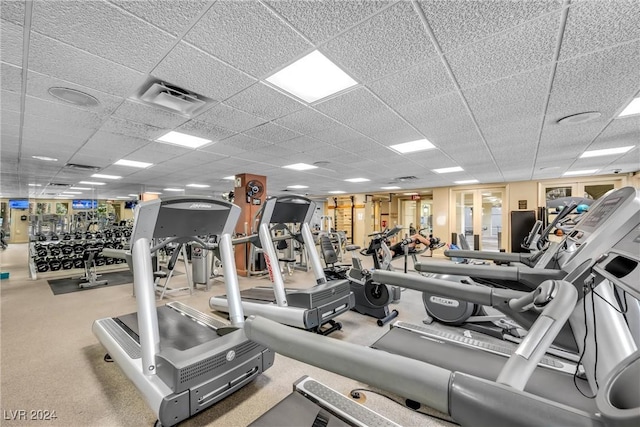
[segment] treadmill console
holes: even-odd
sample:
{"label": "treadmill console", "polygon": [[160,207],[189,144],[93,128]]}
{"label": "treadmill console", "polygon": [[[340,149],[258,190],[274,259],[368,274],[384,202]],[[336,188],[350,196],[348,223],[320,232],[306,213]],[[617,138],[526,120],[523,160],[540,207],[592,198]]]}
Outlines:
{"label": "treadmill console", "polygon": [[632,295],[637,299],[640,299],[640,225],[629,233],[609,251],[601,256],[596,262],[593,269],[597,273],[608,279],[614,284]]}

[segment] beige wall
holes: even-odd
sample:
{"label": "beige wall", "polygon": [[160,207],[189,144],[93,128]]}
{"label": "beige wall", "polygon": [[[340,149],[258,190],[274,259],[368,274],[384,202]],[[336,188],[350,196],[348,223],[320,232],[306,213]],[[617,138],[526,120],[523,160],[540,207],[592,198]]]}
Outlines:
{"label": "beige wall", "polygon": [[[24,210],[10,209],[10,222],[11,220],[10,229],[10,243],[25,243],[29,241],[29,210]],[[26,220],[21,220],[22,216],[26,216]]]}

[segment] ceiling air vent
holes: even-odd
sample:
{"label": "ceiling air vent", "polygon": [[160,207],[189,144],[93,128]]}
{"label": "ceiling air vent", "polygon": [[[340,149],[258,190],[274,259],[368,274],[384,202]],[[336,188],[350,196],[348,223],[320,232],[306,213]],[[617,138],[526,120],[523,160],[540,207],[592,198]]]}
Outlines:
{"label": "ceiling air vent", "polygon": [[60,183],[51,182],[46,185],[49,187],[68,187],[72,184]]}
{"label": "ceiling air vent", "polygon": [[95,166],[86,165],[70,163],[65,164],[65,168],[78,170],[85,171],[97,171],[101,170],[101,167]]}
{"label": "ceiling air vent", "polygon": [[415,180],[419,179],[418,178],[414,176],[404,176],[402,177],[398,177],[393,179],[394,184],[395,183],[400,182],[405,182]]}
{"label": "ceiling air vent", "polygon": [[192,115],[202,108],[210,99],[168,83],[152,79],[147,81],[143,87],[137,98],[141,101],[154,106],[158,106],[185,115]]}

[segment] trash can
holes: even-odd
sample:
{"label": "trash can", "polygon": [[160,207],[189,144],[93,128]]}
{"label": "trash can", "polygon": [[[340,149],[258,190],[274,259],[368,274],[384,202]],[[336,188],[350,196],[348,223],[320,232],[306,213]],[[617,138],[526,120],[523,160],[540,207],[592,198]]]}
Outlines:
{"label": "trash can", "polygon": [[195,284],[208,284],[208,281],[211,274],[211,264],[209,258],[209,251],[198,244],[193,243],[191,246],[192,279]]}

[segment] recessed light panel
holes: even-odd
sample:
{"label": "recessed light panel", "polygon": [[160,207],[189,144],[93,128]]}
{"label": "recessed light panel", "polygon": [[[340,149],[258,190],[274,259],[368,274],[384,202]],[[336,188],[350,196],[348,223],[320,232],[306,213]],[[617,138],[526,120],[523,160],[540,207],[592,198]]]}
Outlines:
{"label": "recessed light panel", "polygon": [[479,183],[479,180],[473,179],[469,180],[466,180],[454,181],[455,184],[460,184],[458,185],[467,184],[472,184]]}
{"label": "recessed light panel", "polygon": [[111,175],[103,174],[94,174],[90,176],[96,178],[108,179],[117,180],[123,178],[120,176]]}
{"label": "recessed light panel", "polygon": [[335,191],[330,191],[327,193],[332,194],[344,194],[347,192],[340,190],[333,190]]}
{"label": "recessed light panel", "polygon": [[425,139],[420,140],[412,141],[395,145],[391,145],[390,148],[402,154],[421,151],[436,148],[432,143]]}
{"label": "recessed light panel", "polygon": [[141,168],[147,168],[153,165],[152,163],[122,159],[120,159],[113,164],[115,165],[132,167]]}
{"label": "recessed light panel", "polygon": [[269,77],[266,81],[307,102],[311,103],[341,91],[357,84],[358,83],[327,58],[323,54],[316,50],[290,65]]}
{"label": "recessed light panel", "polygon": [[178,188],[177,188],[164,188],[163,191],[174,192],[180,192],[185,190]]}
{"label": "recessed light panel", "polygon": [[563,176],[569,176],[586,175],[590,175],[595,173],[599,170],[597,169],[594,169],[590,170],[582,170],[572,171],[568,171],[563,174]]}
{"label": "recessed light panel", "polygon": [[381,189],[386,190],[394,190],[401,189],[401,187],[397,186],[387,186],[385,187],[381,187]]}
{"label": "recessed light panel", "polygon": [[72,190],[91,190],[91,188],[87,187],[76,187],[74,186],[69,188]]}
{"label": "recessed light panel", "polygon": [[348,179],[343,180],[345,181],[355,183],[367,182],[370,181],[369,179],[365,178],[352,178]]}
{"label": "recessed light panel", "polygon": [[156,140],[158,141],[171,144],[178,145],[190,148],[198,148],[212,142],[212,140],[197,137],[174,131],[171,131]]}
{"label": "recessed light panel", "polygon": [[35,187],[41,187],[41,184],[28,184],[28,186]]}
{"label": "recessed light panel", "polygon": [[463,171],[463,168],[458,166],[456,167],[452,167],[436,169],[433,169],[433,172],[440,173],[440,174],[447,173],[458,172]]}
{"label": "recessed light panel", "polygon": [[57,160],[59,159],[45,156],[39,156],[35,155],[31,157],[34,159],[45,161],[49,161],[54,162],[59,161]]}
{"label": "recessed light panel", "polygon": [[71,195],[76,194],[82,194],[82,192],[78,191],[65,191],[60,194],[69,194]]}
{"label": "recessed light panel", "polygon": [[146,191],[145,194],[159,195],[163,194],[161,192],[151,191]]}
{"label": "recessed light panel", "polygon": [[211,186],[204,184],[199,184],[191,183],[193,184],[189,184],[185,185],[188,187],[197,188],[207,188]]}
{"label": "recessed light panel", "polygon": [[620,113],[618,117],[624,117],[632,115],[640,114],[640,97],[633,99],[625,109]]}
{"label": "recessed light panel", "polygon": [[99,186],[106,185],[106,184],[102,182],[88,181],[81,181],[78,183],[82,184],[91,185],[97,185]]}
{"label": "recessed light panel", "polygon": [[294,164],[283,166],[283,168],[286,168],[300,171],[313,169],[317,168],[317,166],[311,165],[304,163],[297,163],[295,164]]}
{"label": "recessed light panel", "polygon": [[292,189],[305,189],[310,187],[303,185],[289,185],[291,186],[287,186],[287,188]]}
{"label": "recessed light panel", "polygon": [[235,180],[235,176],[226,176],[228,177],[224,177],[221,179],[227,180],[231,180],[231,181]]}
{"label": "recessed light panel", "polygon": [[595,150],[586,151],[579,157],[582,158],[594,157],[605,156],[610,155],[623,154],[629,151],[636,146],[627,146],[623,147]]}
{"label": "recessed light panel", "polygon": [[120,199],[129,199],[132,197],[128,196],[118,196],[115,198]]}

